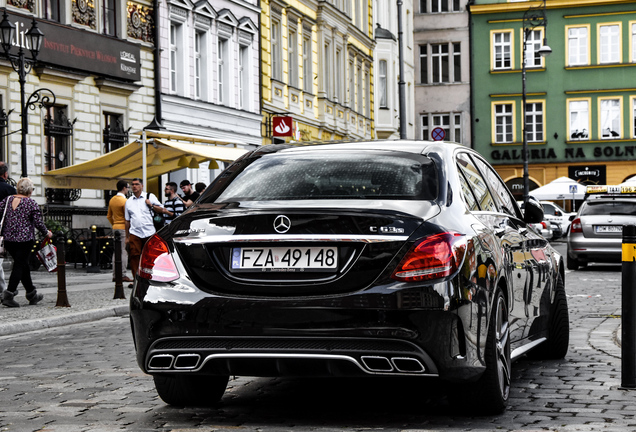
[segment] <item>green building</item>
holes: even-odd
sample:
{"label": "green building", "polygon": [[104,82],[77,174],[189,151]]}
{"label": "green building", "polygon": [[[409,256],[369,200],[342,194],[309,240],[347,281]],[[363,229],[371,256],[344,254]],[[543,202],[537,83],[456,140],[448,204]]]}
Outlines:
{"label": "green building", "polygon": [[[471,33],[472,142],[474,147],[493,164],[515,195],[522,196],[523,161],[522,156],[524,123],[522,114],[524,39],[526,59],[526,133],[529,152],[530,191],[564,175],[585,184],[619,184],[636,173],[636,2],[624,0],[549,0],[545,1],[511,0],[474,0],[470,6]],[[553,51],[548,57],[541,57],[538,52],[546,44]]]}

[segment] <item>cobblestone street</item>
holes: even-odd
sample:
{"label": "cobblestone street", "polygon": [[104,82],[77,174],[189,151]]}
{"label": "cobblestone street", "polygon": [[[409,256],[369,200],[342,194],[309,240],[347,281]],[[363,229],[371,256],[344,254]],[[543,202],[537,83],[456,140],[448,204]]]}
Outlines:
{"label": "cobblestone street", "polygon": [[422,431],[540,431],[599,431],[636,430],[634,392],[621,390],[620,307],[620,266],[590,267],[584,270],[568,273],[566,277],[571,326],[570,350],[565,360],[541,362],[523,359],[513,365],[513,386],[509,409],[504,414],[493,417],[470,417],[462,414],[463,406],[450,406],[438,384],[430,381],[408,383],[392,380],[331,380],[234,378],[220,405],[215,408],[180,409],[167,406],[157,398],[151,378],[140,371],[135,362],[128,318],[124,316],[0,337],[3,363],[0,373],[0,429],[4,431],[231,431],[339,431],[343,430]]}

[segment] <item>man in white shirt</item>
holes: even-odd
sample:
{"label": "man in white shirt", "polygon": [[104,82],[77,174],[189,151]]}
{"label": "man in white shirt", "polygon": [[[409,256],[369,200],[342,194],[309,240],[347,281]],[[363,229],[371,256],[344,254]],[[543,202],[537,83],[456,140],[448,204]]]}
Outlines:
{"label": "man in white shirt", "polygon": [[143,183],[141,179],[135,178],[131,183],[133,195],[126,202],[125,209],[126,243],[129,247],[130,255],[130,265],[133,275],[133,279],[136,277],[138,270],[141,253],[146,242],[156,231],[153,222],[153,210],[162,213],[163,207],[154,194],[143,192]]}

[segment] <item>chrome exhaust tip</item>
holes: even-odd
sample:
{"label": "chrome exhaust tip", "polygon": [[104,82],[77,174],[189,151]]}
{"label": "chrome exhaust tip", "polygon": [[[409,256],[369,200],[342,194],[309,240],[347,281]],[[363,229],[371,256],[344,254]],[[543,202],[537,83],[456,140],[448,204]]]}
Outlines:
{"label": "chrome exhaust tip", "polygon": [[425,367],[424,367],[420,361],[414,358],[406,357],[395,357],[391,359],[391,361],[397,371],[405,373],[422,373],[426,371]]}
{"label": "chrome exhaust tip", "polygon": [[159,370],[166,370],[172,368],[174,360],[174,356],[170,354],[160,354],[152,356],[148,364],[148,369]]}
{"label": "chrome exhaust tip", "polygon": [[394,369],[391,363],[388,358],[384,357],[376,356],[362,356],[361,359],[362,362],[367,369],[373,372],[392,372]]}
{"label": "chrome exhaust tip", "polygon": [[176,369],[195,369],[198,365],[201,358],[200,354],[181,354],[177,356],[173,366],[175,370]]}

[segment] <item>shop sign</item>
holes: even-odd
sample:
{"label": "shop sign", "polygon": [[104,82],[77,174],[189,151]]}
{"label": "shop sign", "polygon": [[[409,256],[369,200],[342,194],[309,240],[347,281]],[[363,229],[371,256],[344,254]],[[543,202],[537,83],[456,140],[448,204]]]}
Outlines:
{"label": "shop sign", "polygon": [[590,185],[599,184],[606,184],[606,165],[584,165],[580,166],[568,166],[568,177],[582,184]]}
{"label": "shop sign", "polygon": [[[39,62],[86,72],[133,81],[141,80],[140,65],[140,46],[118,39],[79,29],[75,29],[51,22],[36,20],[38,28],[44,33],[44,38],[40,52],[37,58]],[[11,22],[16,25],[16,37],[12,44],[14,48],[11,53],[17,53],[19,45],[28,51],[27,41],[25,34],[31,27],[33,18],[11,13],[7,13]]]}

